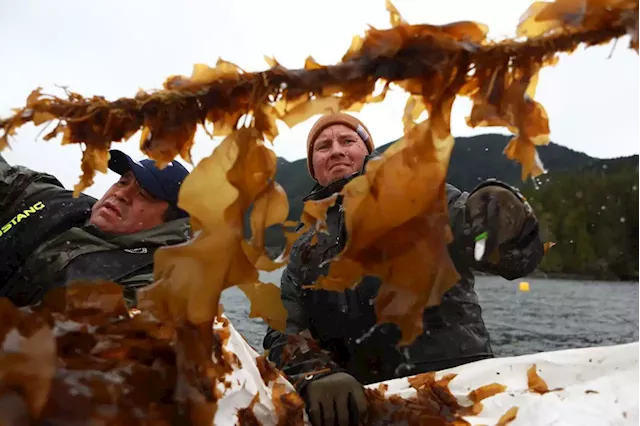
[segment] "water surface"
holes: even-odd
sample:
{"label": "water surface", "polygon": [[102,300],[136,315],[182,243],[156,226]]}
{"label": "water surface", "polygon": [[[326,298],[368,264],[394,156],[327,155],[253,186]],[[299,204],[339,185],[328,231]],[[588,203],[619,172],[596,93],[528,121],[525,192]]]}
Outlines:
{"label": "water surface", "polygon": [[[617,344],[639,341],[638,283],[562,280],[531,278],[526,279],[530,284],[530,292],[519,292],[519,280],[509,281],[494,276],[477,276],[476,288],[483,310],[483,318],[490,333],[492,347],[496,356],[509,356],[563,349]],[[226,314],[236,328],[258,352],[262,352],[262,341],[266,327],[261,319],[248,319],[249,304],[243,293],[235,287],[223,292],[222,299]],[[262,281],[279,283],[281,271],[260,274]]]}

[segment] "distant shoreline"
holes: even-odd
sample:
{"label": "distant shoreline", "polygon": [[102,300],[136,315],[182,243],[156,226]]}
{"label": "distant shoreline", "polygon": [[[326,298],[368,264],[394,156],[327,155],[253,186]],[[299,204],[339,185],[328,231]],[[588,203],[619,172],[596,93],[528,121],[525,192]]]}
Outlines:
{"label": "distant shoreline", "polygon": [[[631,277],[627,279],[622,279],[611,276],[600,276],[588,274],[553,273],[549,273],[541,271],[535,271],[520,279],[523,281],[529,278],[565,280],[591,281],[612,282],[640,282],[639,276]],[[474,275],[481,276],[494,276],[491,274],[473,270]]]}

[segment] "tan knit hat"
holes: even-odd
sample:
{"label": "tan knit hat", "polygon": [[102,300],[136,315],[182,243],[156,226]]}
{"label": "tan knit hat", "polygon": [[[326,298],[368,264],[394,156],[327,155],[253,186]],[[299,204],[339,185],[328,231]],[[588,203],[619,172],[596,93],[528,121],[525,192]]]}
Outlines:
{"label": "tan knit hat", "polygon": [[370,154],[374,149],[374,144],[370,133],[366,126],[358,119],[346,113],[337,112],[324,115],[314,124],[308,136],[307,145],[307,164],[310,175],[315,179],[312,162],[313,146],[314,143],[319,134],[327,127],[336,124],[342,124],[354,130],[364,142]]}

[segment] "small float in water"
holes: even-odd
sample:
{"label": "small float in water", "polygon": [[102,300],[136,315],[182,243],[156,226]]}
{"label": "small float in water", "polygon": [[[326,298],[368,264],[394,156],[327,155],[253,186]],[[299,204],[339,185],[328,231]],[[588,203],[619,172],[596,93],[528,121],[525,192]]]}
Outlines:
{"label": "small float in water", "polygon": [[529,292],[530,290],[530,286],[529,282],[525,281],[523,281],[519,283],[519,291],[522,292]]}

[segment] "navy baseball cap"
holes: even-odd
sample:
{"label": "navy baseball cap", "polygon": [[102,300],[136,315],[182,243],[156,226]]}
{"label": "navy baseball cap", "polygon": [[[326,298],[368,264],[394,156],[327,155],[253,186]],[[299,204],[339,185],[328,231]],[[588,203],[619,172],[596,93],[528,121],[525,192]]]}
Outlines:
{"label": "navy baseball cap", "polygon": [[178,162],[174,161],[168,163],[164,169],[160,169],[155,166],[155,161],[148,159],[136,161],[123,152],[116,150],[109,150],[110,156],[108,168],[122,176],[125,172],[132,171],[138,183],[155,198],[166,201],[178,210],[181,217],[187,217],[188,213],[182,210],[177,207],[179,190],[182,183],[189,173],[187,169]]}

